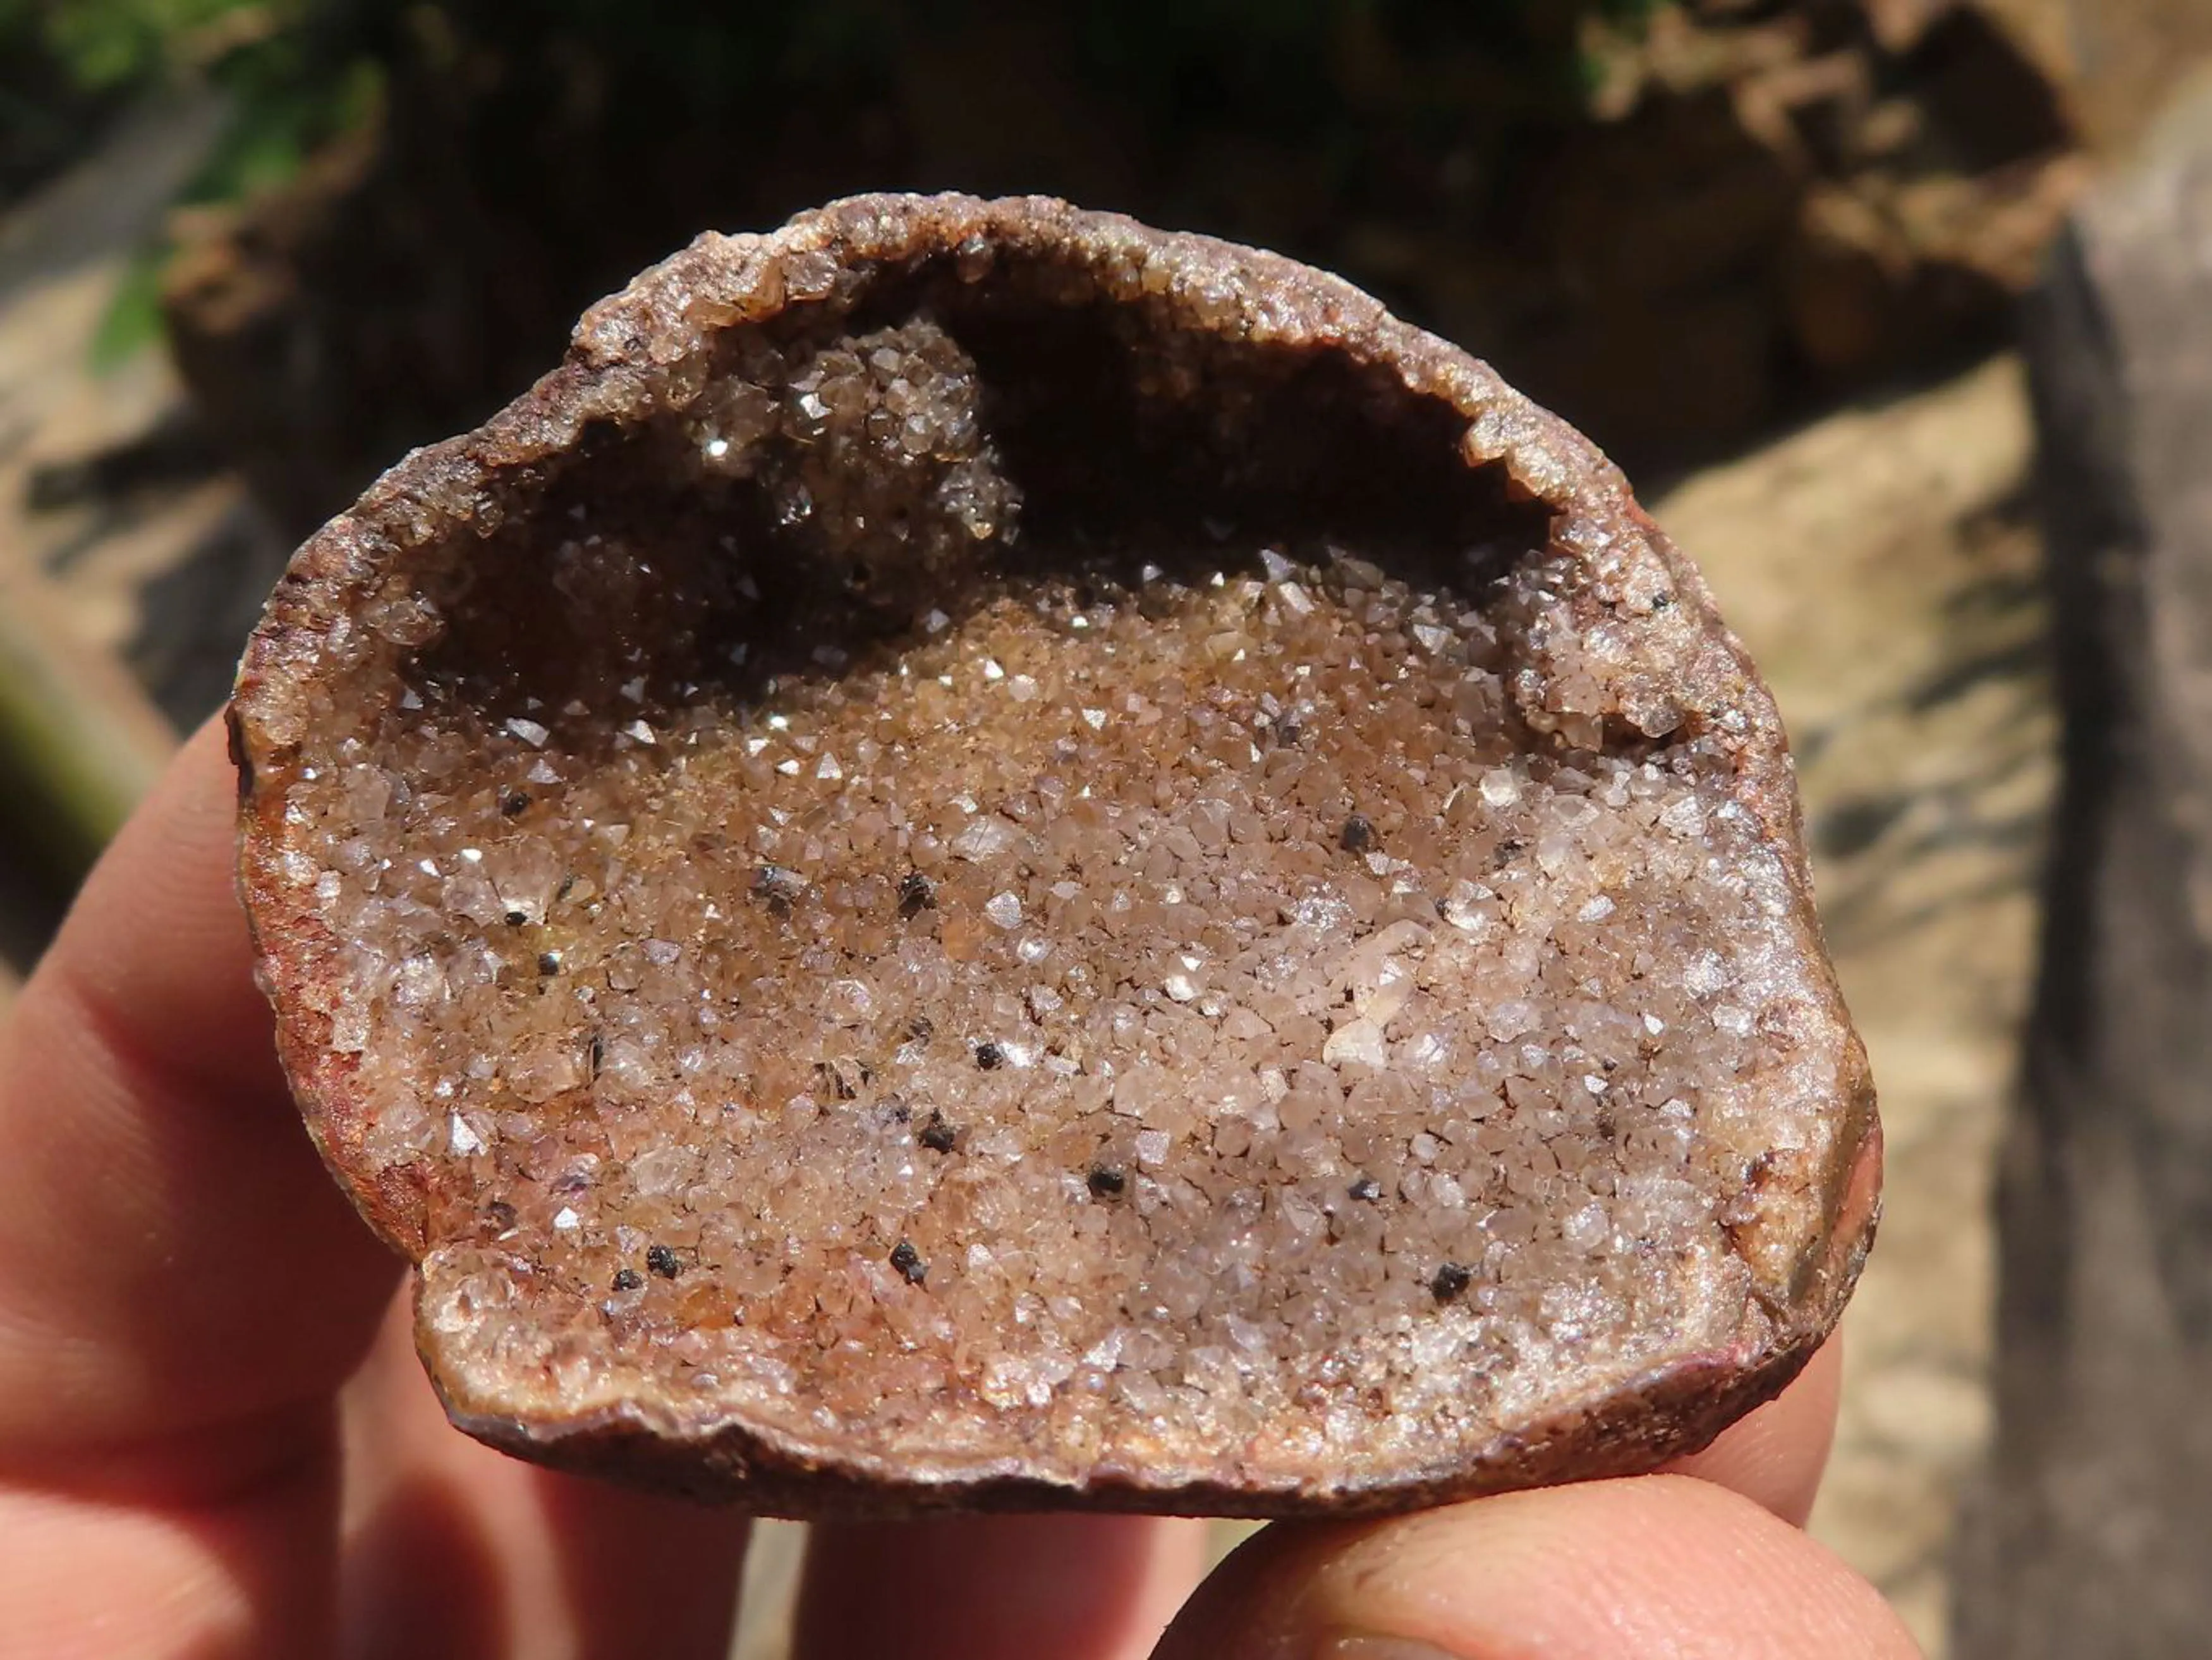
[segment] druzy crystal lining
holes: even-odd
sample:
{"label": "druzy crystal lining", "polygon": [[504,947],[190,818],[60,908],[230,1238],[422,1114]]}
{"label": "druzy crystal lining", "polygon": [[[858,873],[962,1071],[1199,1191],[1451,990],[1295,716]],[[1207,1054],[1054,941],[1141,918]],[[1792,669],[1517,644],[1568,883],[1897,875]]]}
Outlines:
{"label": "druzy crystal lining", "polygon": [[1862,1087],[1790,848],[1744,781],[1755,722],[1698,702],[1694,653],[1729,649],[1662,561],[1607,564],[1606,537],[1468,453],[1475,420],[1387,366],[1232,328],[1249,295],[1194,296],[1144,263],[1121,280],[972,237],[883,270],[799,246],[760,321],[698,299],[684,340],[614,420],[589,421],[499,511],[353,571],[350,607],[264,657],[240,708],[259,799],[283,802],[266,872],[322,954],[291,990],[322,1021],[314,1067],[343,1085],[342,1141],[356,1182],[422,1259],[424,1342],[463,1406],[584,1422],[611,1413],[697,1437],[732,1423],[805,1461],[1062,1488],[1238,1488],[1255,1505],[1443,1480],[1524,1427],[1589,1412],[1677,1361],[1797,1341],[1791,1305],[1837,1265],[1804,1217],[1839,1202]]}

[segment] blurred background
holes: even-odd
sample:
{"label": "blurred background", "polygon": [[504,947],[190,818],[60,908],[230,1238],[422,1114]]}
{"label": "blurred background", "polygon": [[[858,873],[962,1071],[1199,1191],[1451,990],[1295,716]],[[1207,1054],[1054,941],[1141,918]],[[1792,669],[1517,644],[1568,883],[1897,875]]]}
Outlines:
{"label": "blurred background", "polygon": [[[1796,746],[1826,926],[1882,1089],[1893,1154],[1888,1219],[1849,1329],[1850,1393],[1816,1532],[1877,1581],[1936,1655],[2203,1653],[2212,1471],[2151,1401],[2194,1419],[2212,1323],[2184,1292],[2212,1259],[2212,1120],[2190,1086],[2208,937],[2190,840],[2130,860],[2139,892],[2111,892],[2113,803],[2154,819],[2197,787],[2185,719],[2212,566],[2212,513],[2188,509],[2190,411],[2212,406],[2211,121],[2181,119],[2212,51],[2212,0],[945,0],[614,5],[603,0],[0,0],[0,1005],[32,962],[82,870],[179,733],[220,705],[244,635],[291,546],[408,447],[472,425],[552,364],[579,310],[703,228],[760,228],[838,193],[894,186],[1042,192],[1275,247],[1347,274],[1409,317],[1468,346],[1606,446],[1711,581],[1778,691]],[[2112,1036],[2107,1012],[2163,985],[2165,1024]],[[748,1653],[777,1652],[772,1596],[749,1620]],[[2121,1153],[2083,1153],[2087,1118],[2126,1128]],[[765,1591],[789,1566],[789,1533],[752,1570]],[[2107,1212],[2148,1226],[2140,1250],[2098,1229]],[[2114,933],[2171,946],[2107,964]],[[2142,1314],[2101,1328],[2080,1315],[2112,1304]]]}

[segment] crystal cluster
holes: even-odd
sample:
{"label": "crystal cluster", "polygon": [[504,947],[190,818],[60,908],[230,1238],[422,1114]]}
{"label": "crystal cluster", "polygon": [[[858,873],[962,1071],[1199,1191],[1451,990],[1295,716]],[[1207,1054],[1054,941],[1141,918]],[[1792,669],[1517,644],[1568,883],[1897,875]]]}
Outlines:
{"label": "crystal cluster", "polygon": [[740,343],[736,362],[702,393],[686,429],[706,472],[733,478],[762,476],[778,524],[811,528],[813,556],[838,562],[876,580],[902,572],[943,574],[1010,521],[1016,493],[985,441],[979,417],[975,365],[945,331],[922,322],[834,341],[793,361],[758,338]]}
{"label": "crystal cluster", "polygon": [[1632,612],[1591,608],[1589,548],[1460,447],[1468,422],[1385,377],[1225,337],[1205,316],[1104,304],[1060,265],[982,259],[970,240],[894,283],[714,334],[616,432],[576,446],[528,500],[363,578],[314,639],[313,673],[240,706],[254,780],[247,872],[267,946],[280,892],[322,946],[313,974],[277,975],[295,1065],[357,1191],[410,1193],[424,1341],[481,1416],[487,1377],[520,1378],[511,1420],[627,1413],[677,1439],[726,1434],[934,1485],[1013,1477],[1053,1490],[1241,1493],[1261,1510],[1428,1483],[1682,1359],[1804,1340],[1786,1313],[1813,1278],[1839,1304],[1826,1237],[1777,1233],[1788,1203],[1837,1210],[1856,1055],[1809,929],[1797,856],[1743,798],[1743,732],[1637,650],[1685,595],[1647,581]]}

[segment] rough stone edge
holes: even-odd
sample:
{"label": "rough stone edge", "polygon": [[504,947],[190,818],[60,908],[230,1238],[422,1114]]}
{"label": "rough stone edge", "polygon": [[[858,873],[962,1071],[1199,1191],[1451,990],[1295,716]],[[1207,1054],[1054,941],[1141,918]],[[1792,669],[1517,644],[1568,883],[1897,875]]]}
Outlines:
{"label": "rough stone edge", "polygon": [[[1801,946],[1825,964],[1791,759],[1778,710],[1696,568],[1637,504],[1623,476],[1588,439],[1509,386],[1484,362],[1397,319],[1351,283],[1278,255],[1042,198],[949,195],[854,197],[806,213],[769,235],[706,234],[584,314],[562,364],[478,429],[410,453],[295,553],[248,646],[228,717],[240,794],[240,876],[264,988],[280,1009],[276,1046],[313,1140],[375,1232],[412,1262],[425,1254],[425,1177],[419,1164],[380,1171],[365,1186],[362,1115],[349,1087],[356,1062],[330,1047],[330,1024],[312,994],[338,983],[341,944],[281,879],[283,802],[254,781],[297,742],[282,732],[331,626],[368,584],[410,553],[451,535],[489,536],[504,517],[501,496],[522,492],[592,424],[651,408],[674,371],[723,331],[833,296],[791,288],[805,267],[872,271],[971,246],[1086,269],[1113,299],[1161,304],[1179,325],[1248,344],[1332,350],[1391,371],[1412,393],[1440,400],[1468,418],[1467,465],[1501,466],[1514,494],[1552,509],[1553,545],[1576,554],[1589,577],[1576,598],[1583,623],[1618,606],[1672,634],[1686,710],[1719,732],[1736,769],[1733,793],[1784,866]],[[1842,1312],[1879,1217],[1880,1130],[1866,1059],[1831,972],[1820,1014],[1844,1038],[1834,1109],[1844,1122],[1820,1204],[1838,1224],[1786,1310],[1767,1310],[1765,1341],[1729,1360],[1745,1379],[1679,1434],[1662,1434],[1650,1404],[1678,1386],[1664,1373],[1519,1444],[1569,1449],[1550,1466],[1522,1451],[1483,1456],[1468,1471],[1376,1493],[1279,1494],[1252,1511],[1248,1493],[1186,1491],[1206,1513],[1352,1513],[1552,1481],[1642,1471],[1698,1446],[1787,1383]],[[795,1493],[792,1513],[835,1512],[840,1481],[856,1507],[896,1476],[842,1478],[738,1426],[699,1440],[601,1418],[531,1428],[449,1401],[454,1417],[483,1438],[540,1461],[686,1488],[681,1469],[720,1468],[716,1493],[774,1511]],[[1080,1490],[985,1481],[961,1488],[907,1486],[887,1510],[1054,1505],[1175,1511],[1174,1492]],[[1654,589],[1637,575],[1656,564],[1677,601],[1665,625],[1652,621]],[[1690,1391],[1711,1389],[1710,1369],[1692,1361]],[[1164,288],[1144,286],[1146,266],[1165,271]],[[1579,1456],[1618,1446],[1618,1459]]]}
{"label": "rough stone edge", "polygon": [[1499,1438],[1480,1453],[1428,1471],[1327,1487],[1253,1483],[1231,1473],[1150,1481],[1141,1470],[1111,1470],[1075,1487],[1013,1474],[1002,1461],[922,1476],[895,1462],[793,1441],[726,1422],[708,1431],[642,1413],[603,1412],[555,1422],[529,1422],[471,1402],[434,1370],[432,1377],[452,1421],[476,1438],[535,1463],[706,1502],[735,1504],[755,1514],[806,1519],[895,1519],[951,1511],[1082,1510],[1267,1519],[1342,1518],[1395,1513],[1544,1485],[1646,1474],[1705,1448],[1734,1423],[1783,1392],[1824,1343],[1871,1246],[1878,1218],[1881,1146],[1878,1129],[1861,1146],[1839,1224],[1820,1271],[1829,1294],[1813,1300],[1799,1319],[1738,1350],[1692,1354],[1523,1431]]}
{"label": "rough stone edge", "polygon": [[511,1454],[567,1471],[707,1502],[739,1505],[750,1513],[805,1519],[896,1519],[950,1511],[1014,1511],[1066,1509],[1265,1519],[1346,1517],[1395,1513],[1537,1486],[1642,1474],[1708,1446],[1726,1427],[1782,1392],[1809,1360],[1821,1340],[1813,1335],[1747,1367],[1735,1356],[1708,1357],[1650,1374],[1632,1390],[1556,1417],[1537,1430],[1502,1438],[1478,1458],[1387,1481],[1334,1487],[1260,1488],[1227,1479],[1148,1482],[1139,1471],[1112,1471],[1076,1487],[996,1469],[930,1481],[872,1459],[809,1457],[737,1427],[702,1440],[672,1438],[649,1423],[610,1415],[545,1430],[498,1414],[475,1414],[441,1389],[450,1419],[470,1435]]}

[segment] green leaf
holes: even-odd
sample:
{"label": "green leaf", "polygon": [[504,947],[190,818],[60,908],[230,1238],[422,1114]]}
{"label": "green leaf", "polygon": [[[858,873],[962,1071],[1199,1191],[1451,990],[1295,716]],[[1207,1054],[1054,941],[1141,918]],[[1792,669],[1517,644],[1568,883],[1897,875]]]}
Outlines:
{"label": "green leaf", "polygon": [[170,251],[165,243],[153,243],[138,249],[125,266],[91,340],[88,351],[89,366],[95,374],[107,375],[162,338],[165,325],[161,303],[161,279]]}

